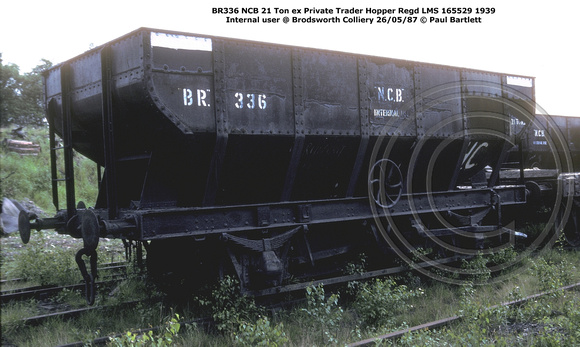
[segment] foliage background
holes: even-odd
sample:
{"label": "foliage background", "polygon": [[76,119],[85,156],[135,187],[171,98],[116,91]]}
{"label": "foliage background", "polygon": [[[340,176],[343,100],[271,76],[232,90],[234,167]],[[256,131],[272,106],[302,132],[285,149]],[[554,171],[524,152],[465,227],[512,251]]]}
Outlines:
{"label": "foliage background", "polygon": [[42,58],[43,64],[37,66],[30,73],[21,74],[18,65],[12,64],[4,65],[0,56],[0,125],[3,127],[14,125],[44,125],[43,93],[42,72],[52,66],[51,62]]}
{"label": "foliage background", "polygon": [[[43,59],[43,64],[39,65],[29,73],[21,74],[18,66],[14,64],[3,65],[0,57],[0,116],[1,130],[0,141],[7,139],[13,139],[30,141],[40,145],[40,153],[36,156],[24,156],[7,150],[4,145],[0,151],[0,198],[10,198],[29,206],[28,202],[31,201],[50,216],[55,210],[52,201],[52,195],[50,165],[50,152],[48,130],[48,125],[45,117],[42,73],[53,65],[50,61]],[[86,202],[87,206],[93,206],[98,192],[98,183],[96,165],[90,160],[75,152],[74,157],[76,200]],[[66,202],[64,188],[59,190],[59,200],[61,209]],[[64,176],[64,169],[61,164],[57,166],[59,178]],[[13,130],[23,127],[17,136]]]}

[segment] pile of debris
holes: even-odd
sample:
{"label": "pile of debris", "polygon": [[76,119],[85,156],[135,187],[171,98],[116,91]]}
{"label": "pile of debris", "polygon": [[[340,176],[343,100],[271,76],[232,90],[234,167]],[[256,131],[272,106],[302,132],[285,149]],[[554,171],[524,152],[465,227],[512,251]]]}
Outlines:
{"label": "pile of debris", "polygon": [[40,153],[41,149],[40,145],[27,140],[27,136],[23,126],[16,126],[11,132],[12,137],[20,138],[19,140],[15,139],[9,139],[5,138],[2,142],[2,146],[8,150],[14,152],[18,153],[22,155],[37,155]]}
{"label": "pile of debris", "polygon": [[18,153],[22,155],[38,155],[40,152],[40,145],[29,141],[9,139],[3,139],[2,144],[7,150]]}

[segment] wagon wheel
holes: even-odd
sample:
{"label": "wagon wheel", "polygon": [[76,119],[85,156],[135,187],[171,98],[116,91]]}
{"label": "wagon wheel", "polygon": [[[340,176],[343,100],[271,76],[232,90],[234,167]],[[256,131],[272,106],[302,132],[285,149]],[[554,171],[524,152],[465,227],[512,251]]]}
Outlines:
{"label": "wagon wheel", "polygon": [[370,192],[376,204],[383,208],[389,208],[395,205],[399,201],[402,194],[403,186],[403,178],[399,166],[394,162],[388,159],[381,159],[374,164],[370,170],[368,179]]}

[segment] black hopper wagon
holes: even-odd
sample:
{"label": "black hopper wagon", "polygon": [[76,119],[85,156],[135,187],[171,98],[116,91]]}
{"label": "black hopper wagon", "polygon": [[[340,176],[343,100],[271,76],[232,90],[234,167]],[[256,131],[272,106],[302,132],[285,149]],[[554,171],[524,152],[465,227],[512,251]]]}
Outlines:
{"label": "black hopper wagon", "polygon": [[[263,295],[304,287],[313,280],[344,281],[344,265],[363,253],[372,261],[367,276],[383,273],[398,258],[435,243],[440,252],[460,256],[511,242],[517,234],[509,228],[513,214],[527,202],[524,181],[500,185],[500,172],[510,150],[519,140],[512,123],[529,123],[535,113],[534,78],[446,66],[160,30],[142,28],[47,70],[45,77],[45,104],[50,127],[54,202],[58,212],[53,218],[41,218],[23,211],[19,219],[21,237],[27,242],[33,229],[51,229],[84,240],[76,259],[90,287],[97,273],[86,269],[83,255],[95,260],[99,238],[116,238],[144,245],[149,273],[153,277],[197,286],[229,273],[237,277],[244,292]],[[91,207],[75,200],[73,151],[92,159],[99,166],[99,195]],[[66,189],[66,207],[59,210],[58,189]],[[60,175],[56,164],[64,162],[64,175]]]}
{"label": "black hopper wagon", "polygon": [[[553,216],[557,231],[562,231],[569,244],[580,247],[580,117],[537,114],[529,123],[513,122],[514,131],[520,134],[521,141],[512,150],[510,160],[518,163],[523,169],[523,175],[527,191],[527,201],[528,211],[536,210],[536,217],[545,222]],[[511,184],[519,174],[513,175],[514,171],[505,170],[502,175],[505,183]],[[551,217],[552,211],[557,211]]]}
{"label": "black hopper wagon", "polygon": [[[523,161],[524,168],[547,169],[556,169],[561,172],[567,173],[580,172],[580,117],[551,115],[538,114],[522,134],[522,141],[524,154]],[[517,127],[523,130],[524,126]]]}

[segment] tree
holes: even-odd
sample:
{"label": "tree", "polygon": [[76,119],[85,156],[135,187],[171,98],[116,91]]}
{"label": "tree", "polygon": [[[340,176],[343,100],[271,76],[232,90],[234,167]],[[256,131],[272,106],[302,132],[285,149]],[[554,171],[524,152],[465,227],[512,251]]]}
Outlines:
{"label": "tree", "polygon": [[43,88],[42,75],[43,71],[51,67],[52,63],[46,59],[42,59],[43,63],[35,67],[30,73],[20,74],[18,65],[14,64],[10,64],[4,65],[0,58],[0,121],[2,126],[8,126],[12,124],[27,125],[40,125],[44,124]]}

